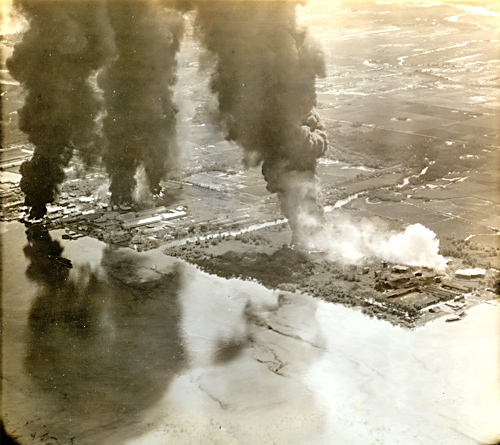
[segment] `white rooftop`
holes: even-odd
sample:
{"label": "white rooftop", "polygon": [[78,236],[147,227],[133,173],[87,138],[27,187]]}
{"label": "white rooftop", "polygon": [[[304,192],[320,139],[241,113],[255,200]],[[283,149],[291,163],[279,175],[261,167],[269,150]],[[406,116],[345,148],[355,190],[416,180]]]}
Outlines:
{"label": "white rooftop", "polygon": [[486,270],[485,269],[460,269],[455,272],[455,276],[472,277],[477,277],[484,276],[486,272]]}

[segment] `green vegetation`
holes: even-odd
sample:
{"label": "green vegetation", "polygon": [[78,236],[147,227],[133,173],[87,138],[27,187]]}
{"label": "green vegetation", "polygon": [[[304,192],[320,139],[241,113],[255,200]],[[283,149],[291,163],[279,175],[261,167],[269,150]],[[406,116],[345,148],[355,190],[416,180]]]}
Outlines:
{"label": "green vegetation", "polygon": [[407,152],[405,152],[404,147],[394,147],[383,142],[375,142],[362,134],[345,135],[335,130],[328,132],[330,143],[330,148],[326,155],[327,158],[341,161],[353,165],[363,165],[372,168],[383,168],[393,166],[402,163],[407,156]]}
{"label": "green vegetation", "polygon": [[465,266],[491,268],[488,258],[500,257],[500,247],[489,247],[478,244],[470,240],[457,239],[451,236],[447,236],[442,238],[440,246],[440,254],[446,257],[460,258]]}
{"label": "green vegetation", "polygon": [[268,236],[256,231],[251,231],[253,232],[248,232],[241,234],[236,235],[234,239],[239,240],[244,243],[253,243],[256,245],[265,244],[269,245],[272,244],[272,243]]}
{"label": "green vegetation", "polygon": [[404,199],[401,193],[395,193],[387,189],[375,189],[369,190],[366,194],[371,201],[375,201],[396,202],[400,202]]}

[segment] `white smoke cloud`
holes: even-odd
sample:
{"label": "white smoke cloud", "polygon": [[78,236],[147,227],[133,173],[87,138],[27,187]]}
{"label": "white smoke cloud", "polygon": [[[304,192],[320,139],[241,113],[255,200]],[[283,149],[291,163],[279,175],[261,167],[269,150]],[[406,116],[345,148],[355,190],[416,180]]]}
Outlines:
{"label": "white smoke cloud", "polygon": [[111,194],[109,191],[109,187],[110,183],[108,178],[104,183],[100,185],[94,194],[94,195],[99,201],[104,202],[108,202],[110,194]]}
{"label": "white smoke cloud", "polygon": [[1,16],[0,25],[1,35],[6,35],[20,32],[24,32],[29,26],[28,21],[20,14],[15,10],[12,0],[2,0],[0,3],[0,18]]}
{"label": "white smoke cloud", "polygon": [[135,203],[146,204],[151,204],[153,200],[153,195],[150,190],[146,171],[145,167],[141,165],[137,169],[135,175],[136,186],[133,192],[133,200]]}
{"label": "white smoke cloud", "polygon": [[341,261],[352,264],[361,263],[366,259],[375,258],[386,261],[420,267],[428,267],[438,271],[443,271],[446,266],[446,260],[439,253],[439,242],[434,232],[420,224],[409,225],[403,232],[398,232],[382,230],[370,221],[364,220],[358,223],[347,217],[341,217],[335,221],[335,225],[325,225],[321,231],[310,236],[307,243],[310,248],[325,251],[328,259]]}

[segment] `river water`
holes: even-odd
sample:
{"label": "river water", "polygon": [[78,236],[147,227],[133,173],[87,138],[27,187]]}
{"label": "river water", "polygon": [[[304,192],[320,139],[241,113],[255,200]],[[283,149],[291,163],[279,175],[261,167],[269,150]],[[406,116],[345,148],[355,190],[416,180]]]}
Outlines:
{"label": "river water", "polygon": [[[2,415],[8,431],[22,443],[93,444],[492,444],[500,440],[500,330],[500,306],[483,305],[473,308],[464,320],[450,324],[441,319],[411,331],[363,315],[359,311],[319,301],[304,295],[270,291],[254,282],[223,279],[200,272],[192,266],[162,254],[160,250],[138,253],[128,249],[111,249],[90,237],[72,241],[61,240],[62,232],[29,231],[17,223],[2,224],[3,299]],[[71,269],[61,257],[72,260]]]}

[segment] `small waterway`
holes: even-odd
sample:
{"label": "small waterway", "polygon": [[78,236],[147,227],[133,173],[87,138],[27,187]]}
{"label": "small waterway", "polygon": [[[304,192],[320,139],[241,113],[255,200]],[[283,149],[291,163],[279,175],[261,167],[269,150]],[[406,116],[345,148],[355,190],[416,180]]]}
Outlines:
{"label": "small waterway", "polygon": [[339,200],[332,206],[325,206],[324,208],[325,212],[330,212],[334,210],[334,209],[338,209],[341,208],[346,205],[350,202],[358,198],[360,194],[361,193],[355,193],[357,194],[349,195],[347,198]]}
{"label": "small waterway", "polygon": [[402,188],[408,185],[409,185],[411,177],[412,178],[417,178],[423,175],[427,172],[428,168],[428,166],[426,167],[424,167],[420,173],[416,175],[412,175],[405,178],[404,179],[402,184],[396,185],[397,188]]}
{"label": "small waterway", "polygon": [[[306,295],[270,291],[257,283],[211,276],[182,261],[164,255],[160,249],[139,253],[126,248],[113,249],[94,239],[61,240],[62,232],[31,231],[28,235],[19,223],[2,224],[3,308],[2,416],[8,429],[23,443],[122,444],[210,443],[225,444],[465,444],[496,443],[499,438],[500,399],[498,377],[500,370],[500,306],[482,305],[473,308],[464,320],[450,324],[441,319],[411,331],[364,315],[359,311],[313,299]],[[71,261],[71,269],[64,260],[54,261],[55,256]]]}

